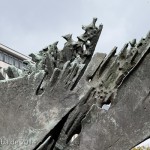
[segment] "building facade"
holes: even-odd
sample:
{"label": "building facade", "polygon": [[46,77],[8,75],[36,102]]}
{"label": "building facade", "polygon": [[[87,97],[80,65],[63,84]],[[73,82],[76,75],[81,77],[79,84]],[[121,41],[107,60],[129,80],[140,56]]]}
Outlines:
{"label": "building facade", "polygon": [[24,65],[23,62],[25,60],[30,60],[30,57],[24,55],[6,46],[2,44],[0,44],[0,72],[5,76],[6,76],[5,73],[4,69],[11,65],[14,65],[16,68],[21,69],[22,69]]}

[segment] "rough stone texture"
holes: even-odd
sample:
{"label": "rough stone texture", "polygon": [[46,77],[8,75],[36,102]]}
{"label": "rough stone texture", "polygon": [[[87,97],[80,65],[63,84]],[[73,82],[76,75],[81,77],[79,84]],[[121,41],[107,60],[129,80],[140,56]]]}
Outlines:
{"label": "rough stone texture", "polygon": [[80,139],[80,143],[79,147],[74,149],[87,150],[100,150],[98,149],[105,150],[118,150],[122,149],[124,150],[128,150],[139,144],[141,142],[149,138],[150,134],[150,113],[149,115],[150,107],[150,72],[147,68],[150,64],[150,55],[149,53],[143,61],[127,76],[124,82],[120,87],[110,109],[108,111],[100,109],[94,104],[83,122],[83,127],[81,133]]}
{"label": "rough stone texture", "polygon": [[[1,97],[0,106],[0,132],[1,130],[0,136],[5,137],[9,139],[13,139],[18,140],[22,139],[37,142],[32,144],[28,145],[27,149],[33,149],[38,142],[47,134],[48,134],[51,129],[57,124],[62,117],[66,115],[69,110],[77,103],[78,97],[76,93],[71,92],[64,88],[62,88],[62,82],[58,83],[56,87],[51,88],[51,85],[46,89],[43,95],[35,95],[36,90],[40,82],[43,77],[43,72],[39,73],[14,80],[10,80],[6,82],[0,84]],[[12,145],[6,145],[3,149],[26,149],[25,148],[24,144],[19,147],[18,145],[13,145],[15,147],[11,148]],[[51,84],[52,82],[48,83]],[[60,84],[61,83],[61,87]]]}
{"label": "rough stone texture", "polygon": [[[102,30],[102,25],[95,27],[96,19],[95,17],[90,25],[81,27],[86,31],[80,36],[78,36],[78,41],[73,41],[71,33],[62,37],[67,40],[62,50],[58,50],[57,46],[58,41],[44,48],[36,54],[30,53],[31,61],[25,60],[24,62],[26,65],[22,72],[13,67],[9,67],[6,71],[9,77],[8,81],[0,78],[0,138],[9,142],[7,144],[1,143],[1,150],[28,150],[32,149],[37,150],[111,150],[128,150],[149,137],[150,136],[149,127],[150,117],[148,113],[149,107],[149,89],[150,71],[147,69],[150,65],[149,61],[150,57],[150,33],[138,43],[134,40],[128,43],[126,43],[118,55],[116,55],[117,46],[113,48],[109,55],[101,53],[97,53],[93,56],[96,45]],[[107,111],[102,108],[106,104],[111,104],[111,108]],[[10,144],[11,140],[21,142],[18,144]],[[29,143],[24,144],[25,140]]]}

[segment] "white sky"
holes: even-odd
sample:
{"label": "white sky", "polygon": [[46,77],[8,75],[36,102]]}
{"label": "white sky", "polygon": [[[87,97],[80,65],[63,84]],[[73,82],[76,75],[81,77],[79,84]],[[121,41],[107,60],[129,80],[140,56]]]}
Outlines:
{"label": "white sky", "polygon": [[141,146],[150,147],[150,139],[147,140],[138,145],[137,147]]}
{"label": "white sky", "polygon": [[120,50],[123,45],[128,42],[134,38],[140,39],[143,35],[144,37],[150,29],[150,0],[0,0],[0,43],[1,43],[11,48],[27,55],[29,53],[38,51],[52,43],[56,41],[60,41],[58,46],[61,50],[65,41],[61,36],[72,32],[75,41],[77,36],[83,33],[80,25],[85,25],[90,23],[93,17],[98,17],[98,24],[102,23],[104,27],[102,34],[97,46],[96,51],[103,52],[109,52],[114,46],[118,46]]}

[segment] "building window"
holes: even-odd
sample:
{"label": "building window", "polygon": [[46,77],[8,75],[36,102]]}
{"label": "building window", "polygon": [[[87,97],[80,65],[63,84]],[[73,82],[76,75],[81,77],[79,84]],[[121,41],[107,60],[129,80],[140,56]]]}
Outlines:
{"label": "building window", "polygon": [[15,67],[19,68],[19,60],[17,59],[16,58],[14,62],[16,63],[14,63]]}
{"label": "building window", "polygon": [[9,56],[9,64],[13,65],[14,64],[14,60],[12,56]]}
{"label": "building window", "polygon": [[9,57],[5,52],[4,55],[4,62],[9,63]]}
{"label": "building window", "polygon": [[4,52],[0,51],[0,61],[2,61],[8,64],[13,65],[18,68],[20,69],[24,69],[22,68],[25,67],[22,60],[18,59],[15,57]]}
{"label": "building window", "polygon": [[20,69],[26,68],[28,66],[22,62],[24,61],[21,61],[20,64]]}
{"label": "building window", "polygon": [[3,53],[4,52],[0,51],[0,61],[3,61]]}

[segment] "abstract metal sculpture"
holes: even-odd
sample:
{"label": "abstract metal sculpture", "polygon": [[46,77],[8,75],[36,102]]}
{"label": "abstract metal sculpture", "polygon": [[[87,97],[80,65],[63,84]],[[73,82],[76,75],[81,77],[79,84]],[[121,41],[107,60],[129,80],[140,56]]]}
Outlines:
{"label": "abstract metal sculpture", "polygon": [[[37,54],[29,54],[33,61],[23,61],[28,66],[21,72],[12,66],[6,69],[9,79],[0,78],[0,139],[7,142],[7,144],[1,143],[0,148],[3,150],[33,150],[118,150],[129,150],[141,142],[150,137],[150,117],[149,113],[150,109],[150,72],[148,68],[150,65],[150,33],[138,43],[134,40],[124,45],[118,56],[116,53],[117,47],[113,48],[109,55],[102,53],[93,54],[103,27],[102,25],[96,26],[97,19],[95,17],[90,25],[81,27],[86,31],[82,35],[77,37],[79,41],[73,41],[71,33],[62,37],[67,40],[62,50],[58,50],[57,46],[58,42],[52,44],[43,49]],[[108,110],[104,110],[103,105],[112,104]],[[9,143],[12,139],[17,142],[14,144]],[[28,140],[28,145],[23,142]],[[73,137],[77,135],[75,139]]]}

